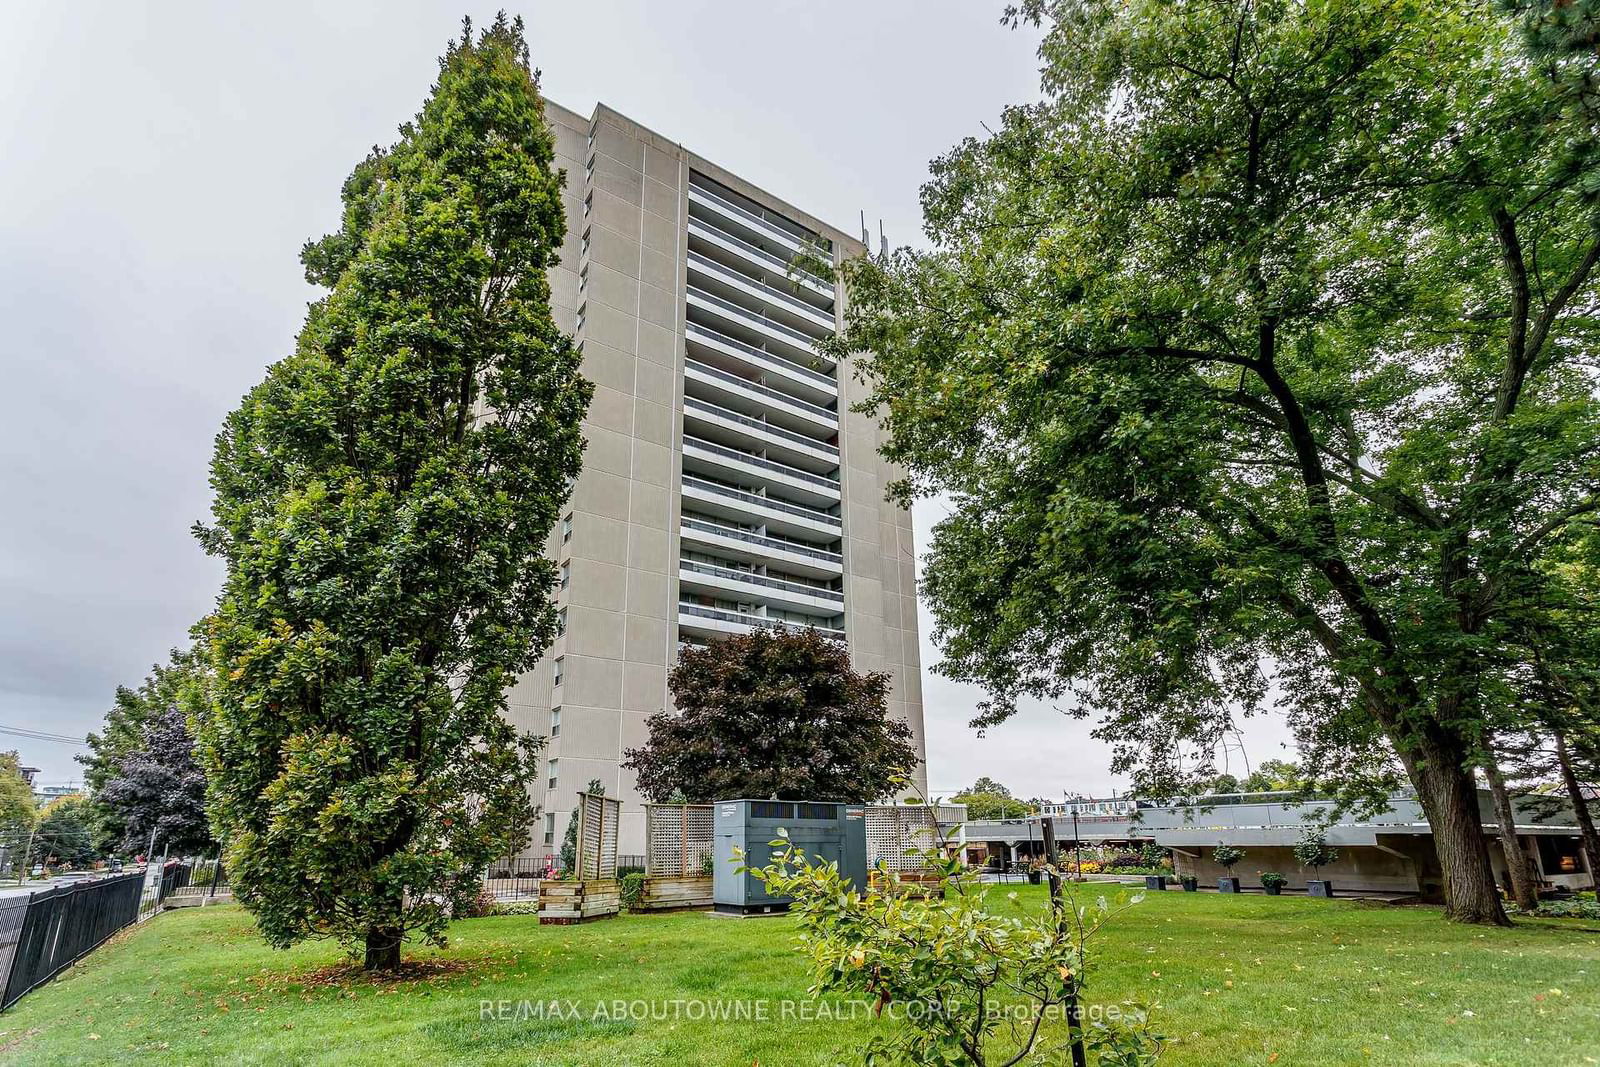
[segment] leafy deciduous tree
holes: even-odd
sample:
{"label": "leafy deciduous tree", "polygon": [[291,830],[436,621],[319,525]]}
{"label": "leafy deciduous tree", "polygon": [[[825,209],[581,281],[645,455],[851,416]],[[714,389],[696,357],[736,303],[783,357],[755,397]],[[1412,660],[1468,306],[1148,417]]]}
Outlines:
{"label": "leafy deciduous tree", "polygon": [[1029,802],[1014,797],[1008,788],[986,777],[982,777],[970,787],[950,797],[950,802],[966,805],[968,820],[989,820],[1023,816],[1033,809]]}
{"label": "leafy deciduous tree", "polygon": [[1150,0],[1028,0],[1012,17],[1043,24],[1044,102],[1009,109],[999,130],[938,160],[922,201],[933,250],[847,264],[852,313],[840,347],[860,351],[893,438],[886,453],[908,470],[902,497],[949,493],[955,513],[936,530],[924,578],[949,674],[989,688],[979,725],[1005,720],[1020,697],[1075,696],[1078,714],[1098,714],[1138,787],[1159,796],[1185,792],[1224,732],[1267,701],[1266,659],[1300,740],[1309,778],[1384,786],[1397,758],[1431,820],[1451,918],[1502,924],[1473,777],[1517,603],[1538,591],[1527,562],[1600,505],[1593,351],[1600,239],[1592,193],[1600,156],[1544,73],[1524,55],[1514,21],[1473,3],[1343,0],[1308,5]]}
{"label": "leafy deciduous tree", "polygon": [[53,801],[42,810],[33,835],[33,854],[30,862],[56,863],[75,868],[86,867],[102,855],[95,842],[93,805],[85,795],[67,795]]}
{"label": "leafy deciduous tree", "polygon": [[95,800],[99,810],[113,814],[122,832],[113,846],[129,853],[143,853],[151,848],[180,855],[209,853],[215,849],[206,812],[206,778],[195,757],[194,744],[185,708],[203,707],[204,688],[193,688],[179,693],[180,705],[159,710],[142,728],[140,746],[122,754]]}
{"label": "leafy deciduous tree", "polygon": [[30,827],[36,823],[37,809],[32,789],[22,774],[19,754],[15,751],[0,752],[0,825]]}
{"label": "leafy deciduous tree", "polygon": [[[75,757],[84,767],[84,782],[92,804],[97,846],[107,852],[122,848],[128,830],[125,814],[107,806],[103,799],[104,786],[115,776],[124,757],[145,747],[145,729],[149,722],[167,710],[179,707],[179,692],[208,667],[202,650],[192,647],[172,650],[167,663],[153,665],[149,675],[135,688],[118,686],[102,728],[86,736],[91,753]],[[137,851],[143,852],[149,841],[138,843]]]}
{"label": "leafy deciduous tree", "polygon": [[696,803],[739,797],[867,802],[891,793],[898,775],[910,775],[918,761],[909,725],[887,716],[888,675],[878,673],[859,674],[852,669],[846,648],[811,630],[765,629],[683,651],[668,680],[677,713],[661,712],[649,718],[650,741],[643,747],[627,751],[625,766],[637,771],[639,791],[653,800],[665,801],[677,791]]}

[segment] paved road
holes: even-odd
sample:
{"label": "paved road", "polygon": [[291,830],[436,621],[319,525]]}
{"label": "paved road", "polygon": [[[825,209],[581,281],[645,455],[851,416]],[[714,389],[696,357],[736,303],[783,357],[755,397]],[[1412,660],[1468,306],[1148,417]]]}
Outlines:
{"label": "paved road", "polygon": [[117,876],[109,872],[102,872],[90,877],[79,876],[75,877],[59,876],[48,879],[28,879],[20,885],[13,879],[0,880],[0,900],[26,895],[58,886],[78,884],[103,878]]}

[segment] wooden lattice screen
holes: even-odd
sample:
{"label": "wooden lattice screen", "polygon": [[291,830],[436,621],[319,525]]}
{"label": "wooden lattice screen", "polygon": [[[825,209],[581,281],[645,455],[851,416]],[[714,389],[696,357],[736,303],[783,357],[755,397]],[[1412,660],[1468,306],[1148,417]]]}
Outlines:
{"label": "wooden lattice screen", "polygon": [[941,841],[933,811],[925,805],[867,805],[865,815],[868,861],[870,867],[876,867],[881,863],[896,871],[919,871],[927,868],[923,857],[905,854],[908,849],[929,850]]}
{"label": "wooden lattice screen", "polygon": [[712,855],[714,845],[712,805],[699,804],[646,804],[647,857],[646,861],[647,874],[658,877],[683,877],[703,874],[705,856]]}
{"label": "wooden lattice screen", "polygon": [[576,875],[578,880],[615,878],[620,801],[597,794],[579,793],[579,822],[577,838]]}

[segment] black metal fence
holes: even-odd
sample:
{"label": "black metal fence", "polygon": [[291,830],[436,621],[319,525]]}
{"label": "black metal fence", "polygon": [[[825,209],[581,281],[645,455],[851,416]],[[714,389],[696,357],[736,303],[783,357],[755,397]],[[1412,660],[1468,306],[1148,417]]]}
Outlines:
{"label": "black metal fence", "polygon": [[[540,881],[549,878],[560,878],[564,872],[559,854],[552,853],[543,855],[508,857],[492,861],[485,873],[485,889],[499,901],[534,900],[538,898]],[[642,855],[618,854],[617,859],[618,877],[632,870],[644,871],[646,857]]]}
{"label": "black metal fence", "polygon": [[232,895],[226,868],[218,857],[182,861],[163,876],[160,898],[191,903],[216,898],[219,894],[226,900]]}
{"label": "black metal fence", "polygon": [[0,1009],[8,1007],[27,992],[46,981],[102,943],[109,936],[138,920],[144,877],[140,872],[77,884],[61,886],[0,902],[0,961],[4,962],[5,985],[0,997]]}

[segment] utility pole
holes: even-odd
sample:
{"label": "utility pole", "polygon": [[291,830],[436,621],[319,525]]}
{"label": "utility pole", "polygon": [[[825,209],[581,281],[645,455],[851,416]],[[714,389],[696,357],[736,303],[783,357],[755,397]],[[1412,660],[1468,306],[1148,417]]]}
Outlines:
{"label": "utility pole", "polygon": [[24,876],[31,874],[31,854],[37,828],[37,821],[30,830],[27,844],[21,858],[21,863],[18,869],[18,886],[22,884]]}

